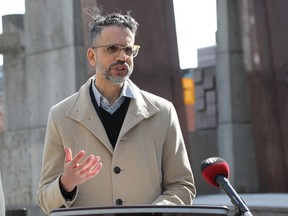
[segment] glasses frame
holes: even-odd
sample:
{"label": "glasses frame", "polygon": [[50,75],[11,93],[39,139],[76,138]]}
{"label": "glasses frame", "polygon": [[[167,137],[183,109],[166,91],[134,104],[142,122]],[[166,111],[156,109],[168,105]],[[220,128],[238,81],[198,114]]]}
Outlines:
{"label": "glasses frame", "polygon": [[[125,55],[129,57],[133,57],[133,58],[137,56],[139,52],[140,46],[138,45],[131,45],[125,46],[114,44],[103,44],[105,45],[101,45],[90,47],[93,49],[102,48],[102,47],[106,48],[104,50],[106,54],[110,56],[115,56],[113,57],[118,56],[122,49],[124,51]],[[112,47],[110,46],[115,46],[119,48],[120,49],[116,52],[112,54],[109,54],[107,50],[107,48]],[[127,55],[126,51],[124,50],[128,47],[132,47],[132,55]],[[134,51],[136,51],[135,55],[134,52]]]}

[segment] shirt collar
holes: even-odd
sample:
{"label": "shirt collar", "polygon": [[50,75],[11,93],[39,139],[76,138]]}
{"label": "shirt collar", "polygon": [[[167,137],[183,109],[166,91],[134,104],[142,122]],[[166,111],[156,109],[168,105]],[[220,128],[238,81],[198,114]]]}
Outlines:
{"label": "shirt collar", "polygon": [[[92,89],[98,106],[104,105],[107,106],[112,106],[112,104],[109,104],[108,100],[99,92],[95,85],[95,79],[97,78],[94,78],[92,82]],[[126,97],[133,99],[137,98],[136,97],[135,91],[133,89],[132,85],[128,82],[126,81],[123,86],[121,93],[119,97],[116,101],[117,101],[121,98]]]}

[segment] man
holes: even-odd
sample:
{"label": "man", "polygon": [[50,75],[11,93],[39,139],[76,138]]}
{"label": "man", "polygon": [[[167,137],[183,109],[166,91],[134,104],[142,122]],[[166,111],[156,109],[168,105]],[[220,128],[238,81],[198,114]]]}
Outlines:
{"label": "man", "polygon": [[39,206],[48,214],[53,208],[70,207],[150,204],[157,205],[190,205],[195,196],[195,189],[193,177],[176,112],[173,106],[169,101],[139,89],[129,78],[133,70],[133,60],[138,53],[140,47],[134,44],[138,24],[130,15],[112,14],[105,16],[99,14],[94,17],[94,21],[90,27],[91,45],[87,52],[88,62],[96,69],[96,74],[83,85],[77,93],[69,97],[53,107],[50,111],[47,126],[43,157],[43,164],[38,194]]}

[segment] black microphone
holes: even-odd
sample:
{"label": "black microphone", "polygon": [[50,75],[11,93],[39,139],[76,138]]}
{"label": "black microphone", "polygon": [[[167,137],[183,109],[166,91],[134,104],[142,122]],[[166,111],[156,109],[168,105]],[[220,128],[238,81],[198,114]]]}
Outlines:
{"label": "black microphone", "polygon": [[222,188],[230,198],[231,202],[235,206],[236,212],[235,216],[253,216],[242,198],[241,198],[230,184],[228,180],[229,174],[229,166],[224,159],[217,157],[212,157],[205,160],[201,163],[201,172],[203,177],[206,181],[214,186]]}

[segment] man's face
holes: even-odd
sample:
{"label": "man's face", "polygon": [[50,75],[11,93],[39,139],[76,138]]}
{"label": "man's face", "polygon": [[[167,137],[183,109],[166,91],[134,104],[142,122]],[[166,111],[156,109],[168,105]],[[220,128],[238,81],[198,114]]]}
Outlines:
{"label": "man's face", "polygon": [[[95,66],[97,76],[99,75],[107,80],[111,81],[114,84],[122,84],[129,78],[132,73],[134,65],[133,60],[133,56],[130,51],[134,44],[134,36],[128,28],[124,28],[116,26],[111,26],[103,28],[101,34],[94,43],[93,47],[91,48],[90,52],[94,52],[94,62],[93,64],[89,61],[92,66]],[[89,58],[89,50],[88,52],[88,60]]]}

